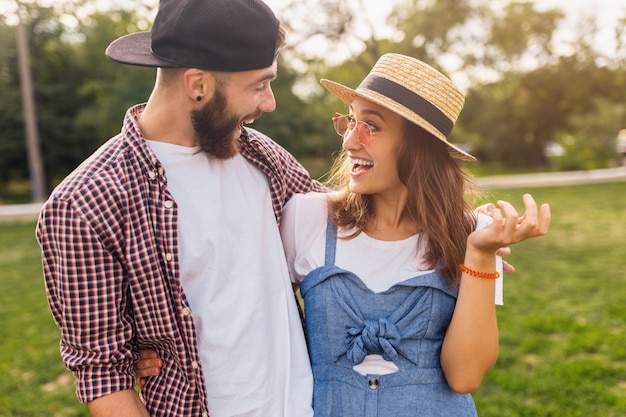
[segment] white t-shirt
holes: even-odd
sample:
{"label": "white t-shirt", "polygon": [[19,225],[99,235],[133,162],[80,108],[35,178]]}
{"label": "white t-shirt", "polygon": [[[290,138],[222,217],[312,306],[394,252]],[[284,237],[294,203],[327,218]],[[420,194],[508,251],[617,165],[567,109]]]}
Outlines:
{"label": "white t-shirt", "polygon": [[149,141],[151,147],[165,168],[169,189],[178,206],[179,251],[182,285],[190,305],[198,335],[199,351],[206,383],[209,409],[212,417],[279,417],[312,416],[312,377],[309,359],[281,242],[272,207],[267,177],[240,155],[228,160],[219,160],[195,148]]}
{"label": "white t-shirt", "polygon": [[[423,258],[423,248],[417,249],[418,235],[395,241],[384,241],[371,238],[365,232],[352,239],[337,239],[335,265],[357,275],[369,289],[375,292],[383,292],[395,284],[415,276],[431,272],[425,265],[420,265],[419,260]],[[282,212],[281,233],[292,281],[299,283],[312,270],[325,264],[326,226],[328,218],[327,205],[327,195],[321,193],[297,194],[287,203]],[[364,362],[354,367],[357,372],[364,374],[383,374],[397,371],[395,364],[386,361],[379,355],[368,355]],[[496,304],[502,304],[502,277],[496,281]],[[478,227],[482,228],[492,220],[489,216],[479,215]],[[497,256],[497,266],[502,276],[501,259]]]}

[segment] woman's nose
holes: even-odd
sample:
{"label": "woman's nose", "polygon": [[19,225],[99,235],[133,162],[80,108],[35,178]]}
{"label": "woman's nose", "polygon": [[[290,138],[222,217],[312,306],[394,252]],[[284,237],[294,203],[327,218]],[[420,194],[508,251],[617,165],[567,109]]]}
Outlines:
{"label": "woman's nose", "polygon": [[355,128],[347,130],[343,137],[342,144],[343,149],[347,150],[352,149],[359,149],[362,145],[359,138],[358,130],[359,129]]}

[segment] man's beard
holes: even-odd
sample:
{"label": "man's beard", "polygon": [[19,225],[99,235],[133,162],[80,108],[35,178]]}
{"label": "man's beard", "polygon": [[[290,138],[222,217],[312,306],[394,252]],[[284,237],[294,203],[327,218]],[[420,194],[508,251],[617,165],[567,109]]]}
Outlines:
{"label": "man's beard", "polygon": [[191,111],[191,122],[195,132],[196,138],[201,149],[219,159],[228,159],[233,157],[239,152],[240,146],[238,139],[234,136],[234,132],[238,129],[241,123],[241,119],[235,115],[229,113],[227,107],[227,100],[221,89],[217,88],[212,98],[201,109]]}

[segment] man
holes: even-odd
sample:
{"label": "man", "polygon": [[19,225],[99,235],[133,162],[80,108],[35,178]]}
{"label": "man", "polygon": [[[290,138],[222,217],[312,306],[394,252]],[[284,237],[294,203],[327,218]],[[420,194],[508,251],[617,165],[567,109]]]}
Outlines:
{"label": "man", "polygon": [[[158,68],[155,86],[148,102],[128,109],[121,133],[108,141],[60,184],[43,207],[37,227],[49,305],[61,333],[61,355],[74,374],[77,395],[93,416],[208,416],[223,416],[294,417],[311,416],[312,380],[308,356],[278,231],[281,208],[294,193],[324,190],[289,154],[266,136],[243,125],[276,108],[270,84],[277,74],[276,57],[285,35],[272,11],[259,0],[162,0],[152,31],[128,35],[111,43],[106,55],[116,62]],[[150,378],[142,390],[145,405],[133,388],[137,380],[133,366],[143,348],[156,351],[164,364],[158,377]]]}

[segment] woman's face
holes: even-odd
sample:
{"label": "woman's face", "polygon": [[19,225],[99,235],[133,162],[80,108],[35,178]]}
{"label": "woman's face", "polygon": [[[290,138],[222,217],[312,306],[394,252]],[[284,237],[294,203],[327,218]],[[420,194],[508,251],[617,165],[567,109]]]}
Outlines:
{"label": "woman's face", "polygon": [[[349,188],[353,193],[372,195],[387,195],[391,197],[398,193],[404,193],[406,189],[399,179],[397,171],[397,163],[399,148],[404,136],[405,120],[400,116],[365,99],[356,97],[351,104],[349,113],[350,125],[343,138],[343,148],[347,151],[350,162],[350,177]],[[372,135],[368,141],[368,125]]]}

